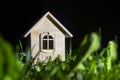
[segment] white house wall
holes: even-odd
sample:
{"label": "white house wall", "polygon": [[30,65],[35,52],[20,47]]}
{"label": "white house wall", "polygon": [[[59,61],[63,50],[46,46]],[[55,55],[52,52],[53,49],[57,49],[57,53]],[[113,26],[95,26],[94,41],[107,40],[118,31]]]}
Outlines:
{"label": "white house wall", "polygon": [[61,57],[60,58],[63,62],[65,59],[65,36],[63,35],[58,35],[60,36],[56,36],[56,42],[55,47],[56,45],[56,51],[55,49],[56,53],[55,51],[56,54],[60,54]]}
{"label": "white house wall", "polygon": [[[31,33],[31,48],[34,48],[32,52],[32,56],[34,56],[39,50],[39,43],[40,39],[39,41],[39,35],[45,32],[49,32],[54,35],[55,35],[54,38],[54,43],[55,51],[53,56],[52,56],[54,60],[55,57],[56,59],[56,57],[59,53],[61,57],[61,61],[62,59],[64,62],[65,58],[65,35],[51,22],[47,17],[44,19],[45,20],[40,23],[35,26],[38,26],[34,28],[34,29]],[[45,53],[41,53],[40,55],[44,56],[45,55],[41,55]],[[49,54],[48,55],[53,55],[51,54],[53,53]],[[44,58],[46,57],[41,57]]]}
{"label": "white house wall", "polygon": [[39,50],[39,42],[38,44],[39,40],[39,35],[38,37],[35,31],[33,31],[30,36],[31,36],[31,44],[32,56],[34,57]]}

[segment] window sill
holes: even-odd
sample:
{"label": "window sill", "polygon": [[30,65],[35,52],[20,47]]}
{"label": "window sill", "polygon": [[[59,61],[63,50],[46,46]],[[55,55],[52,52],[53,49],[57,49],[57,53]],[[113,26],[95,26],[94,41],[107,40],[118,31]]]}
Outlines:
{"label": "window sill", "polygon": [[46,52],[50,53],[48,52],[53,52],[55,50],[51,49],[47,50],[48,49],[45,49],[41,51],[46,53]]}

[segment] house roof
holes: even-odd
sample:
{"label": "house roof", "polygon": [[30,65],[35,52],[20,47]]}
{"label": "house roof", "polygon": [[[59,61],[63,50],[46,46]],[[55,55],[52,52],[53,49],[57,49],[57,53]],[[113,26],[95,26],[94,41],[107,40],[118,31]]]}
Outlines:
{"label": "house roof", "polygon": [[36,26],[37,28],[37,25],[43,21],[45,17],[46,17],[51,20],[52,20],[52,23],[53,21],[56,26],[57,24],[57,28],[64,34],[66,38],[73,37],[73,36],[61,23],[48,11],[35,25],[23,36],[26,37],[27,37]]}

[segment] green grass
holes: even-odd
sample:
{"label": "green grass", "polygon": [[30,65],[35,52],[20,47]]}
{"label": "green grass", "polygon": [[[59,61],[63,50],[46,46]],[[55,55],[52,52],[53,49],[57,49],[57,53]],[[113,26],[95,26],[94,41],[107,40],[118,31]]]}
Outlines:
{"label": "green grass", "polygon": [[[22,47],[22,43],[20,41],[20,46],[17,46],[14,52],[13,47],[9,42],[8,42],[4,40],[4,39],[0,37],[0,80],[120,80],[120,64],[118,58],[118,45],[116,41],[117,40],[114,40],[108,41],[108,45],[106,47],[102,47],[101,45],[102,39],[101,35],[97,32],[92,32],[90,33],[85,35],[85,36],[79,46],[74,50],[72,50],[72,41],[70,41],[70,48],[69,50],[66,54],[66,61],[62,62],[60,61],[59,56],[53,61],[49,60],[48,63],[40,62],[39,62],[35,65],[32,64],[35,59],[36,59],[37,55],[33,58],[31,58],[31,51],[29,48],[24,51],[23,51]],[[23,63],[23,58],[26,61],[24,62]],[[24,55],[26,55],[25,59],[24,56]],[[39,53],[40,52],[36,53],[39,54]]]}

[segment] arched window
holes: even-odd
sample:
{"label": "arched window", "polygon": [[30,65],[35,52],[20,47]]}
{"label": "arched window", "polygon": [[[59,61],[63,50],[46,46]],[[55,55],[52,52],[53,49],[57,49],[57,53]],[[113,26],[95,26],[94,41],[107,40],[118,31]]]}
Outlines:
{"label": "arched window", "polygon": [[53,40],[54,40],[52,36],[48,34],[44,36],[42,40],[43,40],[43,49],[48,50],[49,50],[54,48],[54,44]]}

